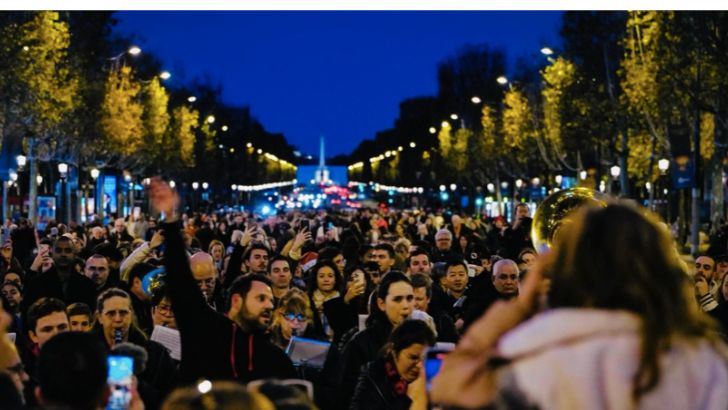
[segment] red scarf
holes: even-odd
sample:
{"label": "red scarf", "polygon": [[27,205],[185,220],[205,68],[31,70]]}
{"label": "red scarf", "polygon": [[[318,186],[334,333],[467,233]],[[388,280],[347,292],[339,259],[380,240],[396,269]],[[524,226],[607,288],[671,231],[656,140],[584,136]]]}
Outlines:
{"label": "red scarf", "polygon": [[385,372],[387,379],[387,381],[391,384],[396,395],[406,395],[408,386],[408,382],[400,376],[392,359],[388,358],[385,362]]}

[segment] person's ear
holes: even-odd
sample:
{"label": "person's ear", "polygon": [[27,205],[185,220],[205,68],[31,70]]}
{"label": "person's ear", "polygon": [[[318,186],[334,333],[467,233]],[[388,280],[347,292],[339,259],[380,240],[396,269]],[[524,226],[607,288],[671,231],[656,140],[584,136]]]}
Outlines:
{"label": "person's ear", "polygon": [[243,300],[242,296],[241,295],[236,293],[231,296],[231,305],[235,310],[239,310],[242,308]]}
{"label": "person's ear", "polygon": [[39,340],[37,336],[33,330],[28,330],[28,335],[32,342],[37,344]]}
{"label": "person's ear", "polygon": [[378,298],[377,299],[377,305],[378,307],[381,311],[385,311],[385,303],[384,299]]}

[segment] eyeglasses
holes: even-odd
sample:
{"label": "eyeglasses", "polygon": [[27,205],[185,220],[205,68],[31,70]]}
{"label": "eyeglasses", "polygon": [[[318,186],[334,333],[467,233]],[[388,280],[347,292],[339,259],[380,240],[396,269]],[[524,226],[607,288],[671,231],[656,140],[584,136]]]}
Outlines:
{"label": "eyeglasses", "polygon": [[286,320],[290,321],[297,320],[301,322],[305,321],[307,318],[306,316],[302,314],[287,313],[283,315]]}
{"label": "eyeglasses", "polygon": [[171,306],[172,305],[165,304],[161,304],[156,307],[156,308],[159,312],[161,314],[164,316],[169,316],[167,317],[173,316],[173,312]]}

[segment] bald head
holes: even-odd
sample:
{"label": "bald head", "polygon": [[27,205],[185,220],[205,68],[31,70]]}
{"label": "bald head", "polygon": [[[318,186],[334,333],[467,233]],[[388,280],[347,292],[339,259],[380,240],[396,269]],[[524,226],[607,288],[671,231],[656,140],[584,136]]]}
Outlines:
{"label": "bald head", "polygon": [[197,252],[190,257],[190,267],[194,278],[203,294],[208,301],[211,301],[215,289],[217,276],[217,271],[212,256],[205,252]]}

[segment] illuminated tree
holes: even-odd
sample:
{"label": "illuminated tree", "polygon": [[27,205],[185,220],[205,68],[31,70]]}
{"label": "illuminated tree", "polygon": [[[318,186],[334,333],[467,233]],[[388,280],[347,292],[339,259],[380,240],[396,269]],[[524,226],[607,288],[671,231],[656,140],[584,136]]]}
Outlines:
{"label": "illuminated tree", "polygon": [[166,146],[170,148],[167,151],[169,160],[169,164],[173,166],[178,160],[183,166],[191,167],[195,165],[194,151],[194,147],[196,139],[196,131],[199,126],[199,113],[183,105],[173,109],[171,125]]}
{"label": "illuminated tree", "polygon": [[150,159],[154,158],[154,153],[159,150],[164,141],[164,136],[168,129],[170,122],[170,116],[168,111],[169,97],[165,89],[161,85],[158,77],[154,77],[144,89],[144,106],[143,121],[145,130],[143,144],[142,148],[145,153],[145,157]]}
{"label": "illuminated tree", "polygon": [[125,66],[116,71],[110,72],[106,83],[106,91],[101,108],[102,112],[100,126],[106,138],[111,154],[116,154],[127,157],[138,150],[144,133],[144,124],[142,118],[144,108],[139,99],[139,95],[142,89],[141,85],[132,78],[132,71],[130,67]]}

